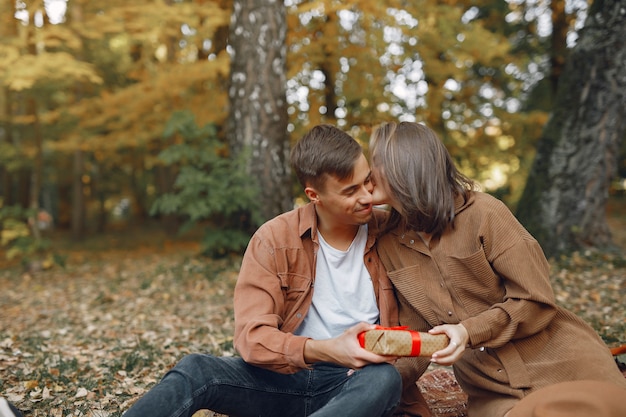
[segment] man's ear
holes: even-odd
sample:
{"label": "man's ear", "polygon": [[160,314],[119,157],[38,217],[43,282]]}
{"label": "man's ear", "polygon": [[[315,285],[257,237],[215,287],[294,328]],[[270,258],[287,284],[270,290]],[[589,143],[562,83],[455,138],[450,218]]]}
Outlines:
{"label": "man's ear", "polygon": [[310,187],[306,187],[304,190],[305,193],[309,200],[315,203],[316,202],[319,200],[319,195],[318,193],[314,188]]}

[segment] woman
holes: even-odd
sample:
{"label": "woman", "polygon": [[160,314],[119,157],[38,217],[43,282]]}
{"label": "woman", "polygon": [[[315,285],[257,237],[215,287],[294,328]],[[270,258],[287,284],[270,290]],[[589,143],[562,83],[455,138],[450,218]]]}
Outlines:
{"label": "woman", "polygon": [[618,369],[608,348],[592,328],[574,314],[556,305],[549,279],[549,265],[538,243],[521,225],[503,203],[491,196],[474,190],[474,183],[458,171],[445,147],[432,130],[420,124],[403,122],[384,124],[374,132],[370,145],[373,175],[375,179],[374,203],[391,205],[389,232],[378,240],[378,250],[400,299],[400,323],[416,330],[448,335],[451,344],[432,355],[431,362],[443,365],[452,365],[458,381],[469,397],[468,406],[470,417],[503,417],[521,398],[543,387],[565,381],[584,380],[604,380],[626,388],[626,380]]}

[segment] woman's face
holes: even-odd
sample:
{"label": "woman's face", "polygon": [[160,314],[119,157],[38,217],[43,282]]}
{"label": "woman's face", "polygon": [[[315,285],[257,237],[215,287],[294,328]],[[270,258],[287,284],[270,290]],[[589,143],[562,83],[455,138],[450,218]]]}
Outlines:
{"label": "woman's face", "polygon": [[394,207],[394,200],[385,177],[384,175],[384,171],[380,165],[373,165],[371,169],[372,169],[372,181],[374,188],[372,193],[373,205],[379,205],[388,204]]}

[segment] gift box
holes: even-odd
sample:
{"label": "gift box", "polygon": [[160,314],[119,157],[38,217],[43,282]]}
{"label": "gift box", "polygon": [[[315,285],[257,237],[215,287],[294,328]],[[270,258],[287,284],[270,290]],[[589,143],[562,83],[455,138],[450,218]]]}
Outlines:
{"label": "gift box", "polygon": [[449,340],[448,336],[444,334],[432,335],[428,333],[408,330],[406,327],[396,327],[388,328],[379,326],[375,329],[363,332],[358,335],[359,342],[362,347],[371,352],[383,355],[404,356],[430,356],[435,352],[445,348],[449,345]]}

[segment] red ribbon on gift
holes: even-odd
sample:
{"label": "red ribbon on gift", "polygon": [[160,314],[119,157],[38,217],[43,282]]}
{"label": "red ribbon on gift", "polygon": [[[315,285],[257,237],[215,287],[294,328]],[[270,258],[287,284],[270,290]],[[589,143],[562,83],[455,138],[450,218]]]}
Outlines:
{"label": "red ribbon on gift", "polygon": [[[412,341],[411,356],[419,356],[421,349],[421,337],[419,333],[420,332],[408,330],[408,326],[399,326],[387,327],[376,325],[375,330],[397,330],[406,331],[410,333]],[[358,336],[359,343],[361,347],[365,348],[365,332],[361,332]]]}

